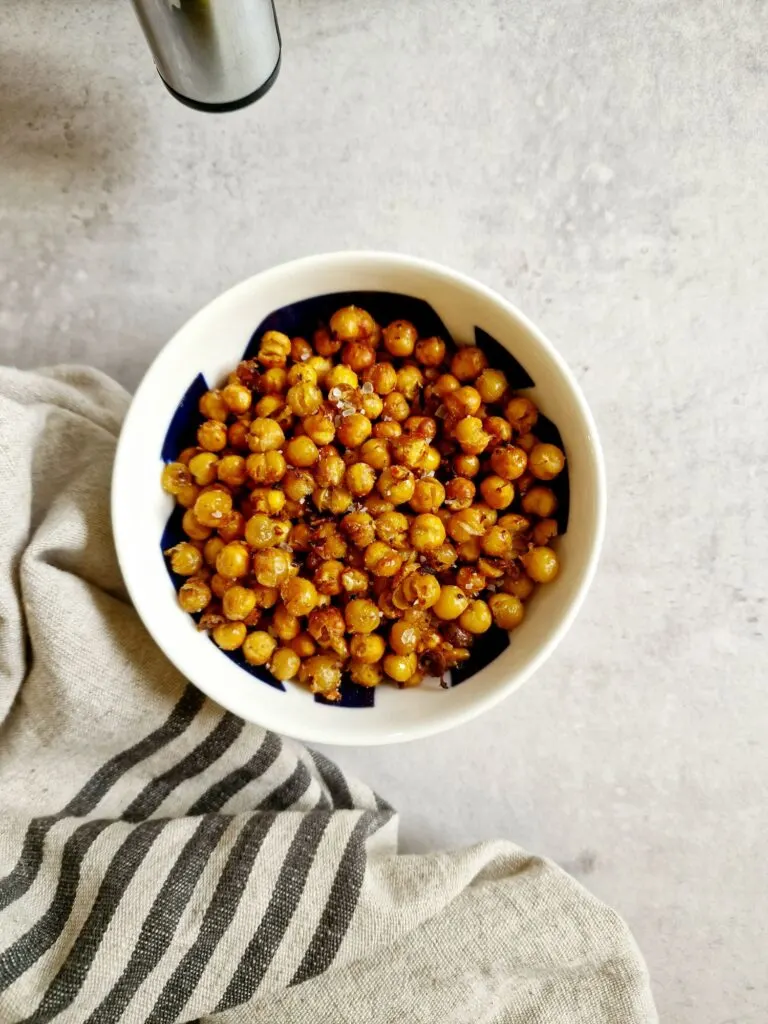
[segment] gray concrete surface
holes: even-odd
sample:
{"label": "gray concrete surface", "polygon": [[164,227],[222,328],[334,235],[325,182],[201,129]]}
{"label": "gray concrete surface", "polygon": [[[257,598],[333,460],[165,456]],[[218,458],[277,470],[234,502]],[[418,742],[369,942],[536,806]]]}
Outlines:
{"label": "gray concrete surface", "polygon": [[0,358],[26,367],[59,360],[92,363],[133,388],[157,348],[200,305],[234,281],[298,254],[349,247],[393,248],[442,260],[503,291],[541,324],[576,370],[601,426],[610,477],[610,521],[603,565],[587,605],[566,642],[534,681],[492,714],[450,735],[396,750],[345,751],[338,756],[401,808],[404,844],[415,850],[503,835],[559,861],[627,917],[649,962],[662,1019],[679,1024],[757,1024],[768,1019],[768,900],[764,851],[767,829],[766,524],[768,269],[768,12],[762,0],[583,1],[456,0],[278,0],[285,61],[278,85],[258,107],[215,119],[176,106],[157,80],[127,1],[3,0],[0,45]]}

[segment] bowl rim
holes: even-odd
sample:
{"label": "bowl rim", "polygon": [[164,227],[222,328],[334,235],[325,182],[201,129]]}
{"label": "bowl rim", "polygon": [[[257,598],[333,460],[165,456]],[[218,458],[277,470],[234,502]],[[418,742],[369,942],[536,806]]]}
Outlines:
{"label": "bowl rim", "polygon": [[[213,297],[187,319],[159,349],[145,372],[133,396],[120,431],[113,465],[110,504],[113,537],[119,565],[129,598],[150,637],[183,676],[188,674],[161,637],[159,625],[145,616],[143,598],[134,567],[136,561],[123,529],[126,518],[120,507],[120,496],[125,494],[129,483],[128,467],[130,439],[139,424],[137,420],[145,393],[154,386],[154,371],[168,349],[176,345],[198,319],[210,314],[212,308],[252,289],[257,280],[261,287],[268,286],[270,278],[297,272],[305,274],[316,268],[353,263],[410,269],[434,275],[478,294],[483,300],[501,306],[522,325],[556,367],[569,388],[589,434],[588,452],[594,474],[594,526],[582,575],[562,614],[561,621],[521,670],[465,706],[445,706],[443,712],[426,722],[400,723],[399,728],[359,738],[353,730],[336,729],[329,718],[327,727],[301,726],[300,721],[292,731],[267,708],[257,721],[262,727],[307,742],[344,746],[376,746],[427,738],[465,723],[494,707],[525,683],[549,658],[573,624],[595,576],[605,534],[607,495],[605,462],[596,423],[579,384],[564,358],[538,327],[513,303],[484,283],[435,261],[396,252],[371,250],[345,250],[305,256],[259,271]],[[220,702],[217,686],[190,680],[212,700]]]}

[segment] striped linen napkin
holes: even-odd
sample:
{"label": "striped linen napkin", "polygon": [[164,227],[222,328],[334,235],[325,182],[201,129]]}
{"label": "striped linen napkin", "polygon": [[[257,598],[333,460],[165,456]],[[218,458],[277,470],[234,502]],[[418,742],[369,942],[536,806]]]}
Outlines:
{"label": "striped linen napkin", "polygon": [[632,1024],[657,1020],[644,965],[625,924],[558,868],[506,842],[485,843],[460,853],[398,856],[395,812],[366,786],[346,776],[327,759],[224,712],[182,679],[148,638],[125,596],[111,541],[108,494],[115,441],[129,398],[117,385],[93,371],[69,368],[34,374],[0,370],[0,828],[0,1024],[58,1022],[157,1024],[196,1020],[264,1024],[400,1022],[547,1022]]}

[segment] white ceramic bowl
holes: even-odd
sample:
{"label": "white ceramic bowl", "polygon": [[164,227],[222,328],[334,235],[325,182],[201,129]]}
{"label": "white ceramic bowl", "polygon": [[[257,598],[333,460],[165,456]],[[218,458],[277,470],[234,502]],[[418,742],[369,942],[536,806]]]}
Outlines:
{"label": "white ceramic bowl", "polygon": [[[351,745],[381,744],[426,736],[465,722],[510,694],[545,662],[572,622],[594,575],[603,535],[606,497],[603,461],[595,425],[578,385],[554,347],[512,304],[485,287],[445,267],[401,255],[351,252],[306,258],[260,273],[217,298],[190,320],[159,353],[137,391],[121,433],[113,474],[112,513],[117,554],[130,595],[150,634],[179,670],[215,701],[248,720],[307,741]],[[200,388],[218,384],[239,360],[265,319],[295,335],[305,319],[348,303],[352,292],[376,292],[374,298],[357,296],[358,304],[380,307],[379,315],[431,321],[430,333],[435,332],[435,313],[456,342],[488,344],[493,366],[506,356],[493,339],[515,357],[505,366],[516,384],[533,383],[530,394],[544,415],[557,424],[567,456],[570,490],[567,532],[557,541],[562,569],[556,582],[540,588],[528,606],[526,618],[501,654],[459,685],[443,690],[435,683],[404,691],[386,685],[358,695],[366,706],[321,704],[298,684],[270,685],[218,650],[179,607],[160,547],[174,502],[159,488],[163,454],[172,459],[192,430]],[[487,636],[477,644],[484,661],[500,649]]]}

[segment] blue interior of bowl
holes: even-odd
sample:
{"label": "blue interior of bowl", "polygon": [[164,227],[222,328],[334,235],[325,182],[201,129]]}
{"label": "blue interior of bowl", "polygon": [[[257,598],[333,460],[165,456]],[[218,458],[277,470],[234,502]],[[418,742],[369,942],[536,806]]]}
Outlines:
{"label": "blue interior of bowl", "polygon": [[[338,308],[348,305],[356,305],[369,311],[378,323],[386,324],[395,319],[407,319],[413,323],[422,337],[437,335],[449,342],[453,340],[440,317],[431,305],[423,300],[399,293],[372,291],[350,291],[317,296],[274,310],[257,326],[244,348],[242,359],[252,358],[257,352],[261,336],[268,330],[276,330],[292,336],[311,337],[318,325],[327,322]],[[201,421],[198,405],[200,396],[219,382],[207,382],[199,372],[185,392],[171,420],[162,445],[161,455],[164,462],[172,462],[182,449],[195,445],[197,429]],[[490,365],[504,371],[513,390],[535,388],[535,382],[517,359],[493,337],[476,325],[474,342],[487,354]],[[462,684],[499,656],[510,643],[510,635],[494,626],[473,647],[470,659],[450,673],[450,686]],[[359,686],[346,679],[341,684],[341,700],[335,703],[315,695],[315,701],[336,707],[357,708],[374,706],[376,689]],[[550,484],[558,499],[557,517],[559,533],[566,533],[569,511],[569,489],[567,462],[566,469]],[[160,542],[163,551],[186,538],[181,527],[183,509],[176,506],[168,519]],[[284,684],[265,669],[248,664],[239,651],[222,652],[248,673],[270,686],[285,691]],[[536,425],[536,435],[543,441],[564,447],[560,433],[552,421],[540,415]],[[169,573],[177,590],[185,580],[172,572],[166,559]]]}

